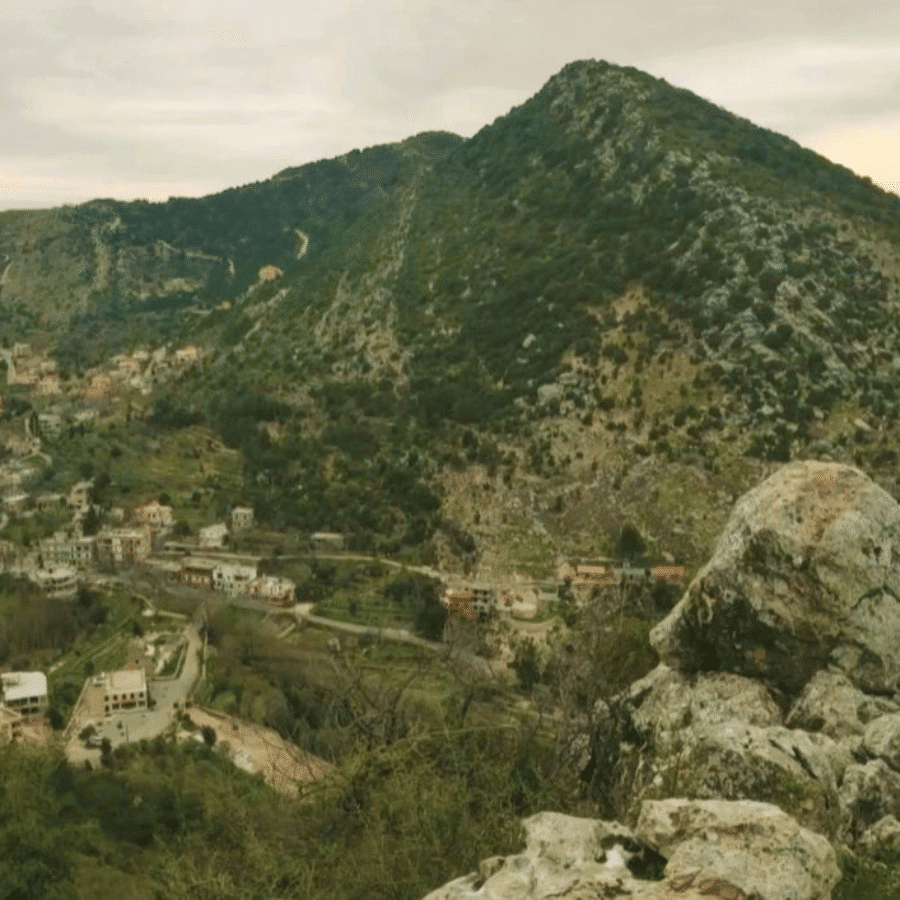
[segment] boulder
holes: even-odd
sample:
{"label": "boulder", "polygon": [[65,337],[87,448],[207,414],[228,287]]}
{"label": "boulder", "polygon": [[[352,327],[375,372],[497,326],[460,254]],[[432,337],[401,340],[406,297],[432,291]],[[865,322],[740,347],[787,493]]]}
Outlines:
{"label": "boulder", "polygon": [[838,788],[846,768],[855,762],[850,751],[827,735],[782,727],[780,709],[761,682],[728,673],[700,674],[691,679],[662,664],[611,702],[617,728],[604,727],[595,736],[595,769],[601,779],[613,773],[613,784],[599,783],[600,793],[620,800],[616,810],[630,821],[644,800],[672,797],[763,801],[779,805],[805,825],[830,835],[843,836],[850,826],[838,802]]}
{"label": "boulder", "polygon": [[863,750],[868,756],[878,758],[884,761],[895,771],[900,772],[900,713],[894,713],[879,717],[871,722],[865,731],[862,743]]}
{"label": "boulder", "polygon": [[425,900],[548,900],[565,896],[568,900],[594,900],[605,897],[630,900],[825,900],[838,876],[833,850],[824,838],[807,831],[776,807],[758,803],[703,802],[678,799],[644,804],[636,831],[614,822],[543,812],[524,820],[526,847],[522,853],[506,857],[492,857],[482,861],[478,871],[457,879],[428,894]]}
{"label": "boulder", "polygon": [[[641,848],[630,829],[615,822],[569,816],[553,812],[543,812],[524,820],[526,847],[523,853],[507,857],[493,857],[482,862],[478,871],[454,880],[427,895],[426,900],[535,900],[563,896],[577,900],[607,895],[626,898],[654,888],[654,880],[636,877],[629,867],[639,868]],[[661,871],[661,859],[656,869]]]}
{"label": "boulder", "polygon": [[692,582],[683,598],[651,634],[651,641],[663,661],[686,672],[725,671],[760,679],[793,697],[821,670],[833,664],[864,692],[883,693],[895,690],[900,682],[900,654],[895,653],[900,637],[900,505],[859,470],[842,464],[801,460],[783,467],[738,501],[713,555]]}
{"label": "boulder", "polygon": [[870,721],[886,714],[900,711],[897,705],[886,698],[867,695],[854,685],[847,676],[840,672],[831,670],[823,670],[815,674],[792,706],[786,719],[788,727],[822,732],[837,740],[855,735],[862,735]]}
{"label": "boulder", "polygon": [[894,771],[882,759],[873,759],[863,765],[855,764],[846,768],[839,792],[839,801],[842,808],[852,820],[854,837],[859,837],[869,827],[888,815],[900,816],[900,774]]}
{"label": "boulder", "polygon": [[781,709],[761,682],[728,673],[701,673],[691,680],[663,663],[641,678],[615,699],[616,714],[626,725],[626,732],[637,737],[642,742],[663,731],[675,731],[688,727],[713,726],[723,722],[737,720],[757,726],[782,725]]}
{"label": "boulder", "polygon": [[834,850],[825,838],[806,829],[776,806],[756,802],[669,800],[644,802],[635,830],[635,836],[666,858],[665,879],[670,887],[695,887],[704,880],[709,887],[703,893],[707,896],[724,898],[757,897],[761,900],[827,900],[840,877]]}

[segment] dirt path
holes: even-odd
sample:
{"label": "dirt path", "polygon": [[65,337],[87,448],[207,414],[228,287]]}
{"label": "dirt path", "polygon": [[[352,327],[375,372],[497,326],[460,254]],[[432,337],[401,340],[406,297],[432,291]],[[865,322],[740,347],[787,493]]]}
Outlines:
{"label": "dirt path", "polygon": [[218,744],[228,745],[232,759],[238,766],[254,773],[262,773],[267,784],[289,797],[298,797],[298,783],[313,781],[322,777],[333,768],[331,764],[317,757],[307,754],[285,740],[274,730],[237,718],[195,707],[189,711],[190,718],[200,728],[208,725],[215,729]]}

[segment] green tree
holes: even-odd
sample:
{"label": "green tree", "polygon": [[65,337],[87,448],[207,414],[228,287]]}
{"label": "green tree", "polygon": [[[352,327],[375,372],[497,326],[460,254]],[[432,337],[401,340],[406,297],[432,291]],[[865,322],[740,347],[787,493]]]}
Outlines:
{"label": "green tree", "polygon": [[633,559],[643,554],[646,550],[646,544],[641,534],[637,528],[631,524],[626,524],[621,528],[617,541],[616,548],[618,553],[627,559]]}

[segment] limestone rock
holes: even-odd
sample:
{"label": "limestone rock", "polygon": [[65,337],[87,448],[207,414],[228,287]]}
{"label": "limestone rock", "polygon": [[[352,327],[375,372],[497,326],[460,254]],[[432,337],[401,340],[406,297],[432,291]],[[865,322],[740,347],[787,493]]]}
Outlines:
{"label": "limestone rock", "polygon": [[654,888],[654,882],[634,877],[626,862],[640,849],[630,829],[618,823],[569,816],[553,812],[543,812],[524,820],[527,847],[523,853],[505,858],[495,857],[485,860],[476,872],[450,882],[427,896],[425,900],[536,900],[558,896],[581,900],[605,895],[626,898]]}
{"label": "limestone rock", "polygon": [[[619,744],[614,795],[629,797],[625,814],[635,814],[643,800],[682,796],[701,799],[752,800],[776,803],[807,826],[835,836],[845,834],[850,826],[837,801],[838,786],[847,767],[855,762],[850,751],[826,735],[782,727],[780,709],[760,682],[728,673],[699,674],[692,680],[662,664],[613,700],[612,705],[624,742]],[[609,771],[609,764],[603,765],[602,743],[609,738],[606,730],[595,737],[600,770]]]}
{"label": "limestone rock", "polygon": [[884,760],[893,770],[900,772],[900,712],[882,716],[872,721],[865,730],[862,744],[863,750],[870,756]]}
{"label": "limestone rock", "polygon": [[761,679],[795,696],[817,671],[833,663],[860,689],[872,692],[894,691],[900,681],[900,655],[896,651],[900,637],[900,505],[859,470],[842,464],[802,461],[785,466],[739,500],[711,558],[696,576],[682,599],[650,636],[662,660],[687,672],[726,671]]}
{"label": "limestone rock", "polygon": [[854,686],[847,676],[837,671],[823,670],[814,675],[788,713],[786,724],[790,727],[822,732],[836,739],[863,734],[867,723],[874,719],[891,712],[900,712],[896,704],[884,698],[867,695]]}
{"label": "limestone rock", "polygon": [[616,699],[616,713],[627,720],[627,730],[645,740],[660,732],[707,725],[712,726],[726,721],[739,720],[748,724],[763,726],[782,724],[781,710],[761,682],[728,673],[702,673],[692,681],[676,670],[662,664],[634,683]]}
{"label": "limestone rock", "polygon": [[693,887],[702,879],[718,880],[722,889],[715,893],[716,887],[712,886],[705,896],[740,897],[734,890],[765,900],[827,900],[840,876],[834,850],[825,838],[806,829],[776,806],[757,802],[697,801],[671,799],[644,802],[635,830],[636,837],[652,847],[668,860],[665,870],[666,882],[673,887],[682,884]]}
{"label": "limestone rock", "polygon": [[882,759],[874,759],[863,765],[856,764],[849,766],[845,772],[839,793],[839,802],[853,820],[853,829],[856,836],[862,834],[867,828],[888,815],[900,816],[900,774],[896,773]]}

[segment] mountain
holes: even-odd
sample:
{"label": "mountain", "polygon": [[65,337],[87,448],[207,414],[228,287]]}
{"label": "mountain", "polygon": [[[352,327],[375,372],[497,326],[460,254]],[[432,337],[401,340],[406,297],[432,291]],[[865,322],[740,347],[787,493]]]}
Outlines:
{"label": "mountain", "polygon": [[261,519],[280,527],[344,529],[356,545],[401,550],[486,571],[546,572],[556,554],[609,554],[626,523],[639,531],[651,550],[695,565],[707,553],[733,499],[775,462],[812,454],[863,465],[896,495],[900,198],[780,136],[635,69],[588,60],[567,65],[532,98],[468,139],[433,132],[281,172],[265,181],[199,199],[173,198],[164,203],[96,201],[74,208],[0,213],[0,336],[47,343],[69,375],[131,345],[192,341],[213,351],[209,364],[153,398],[144,415],[157,428],[201,419],[243,453],[246,493]]}

